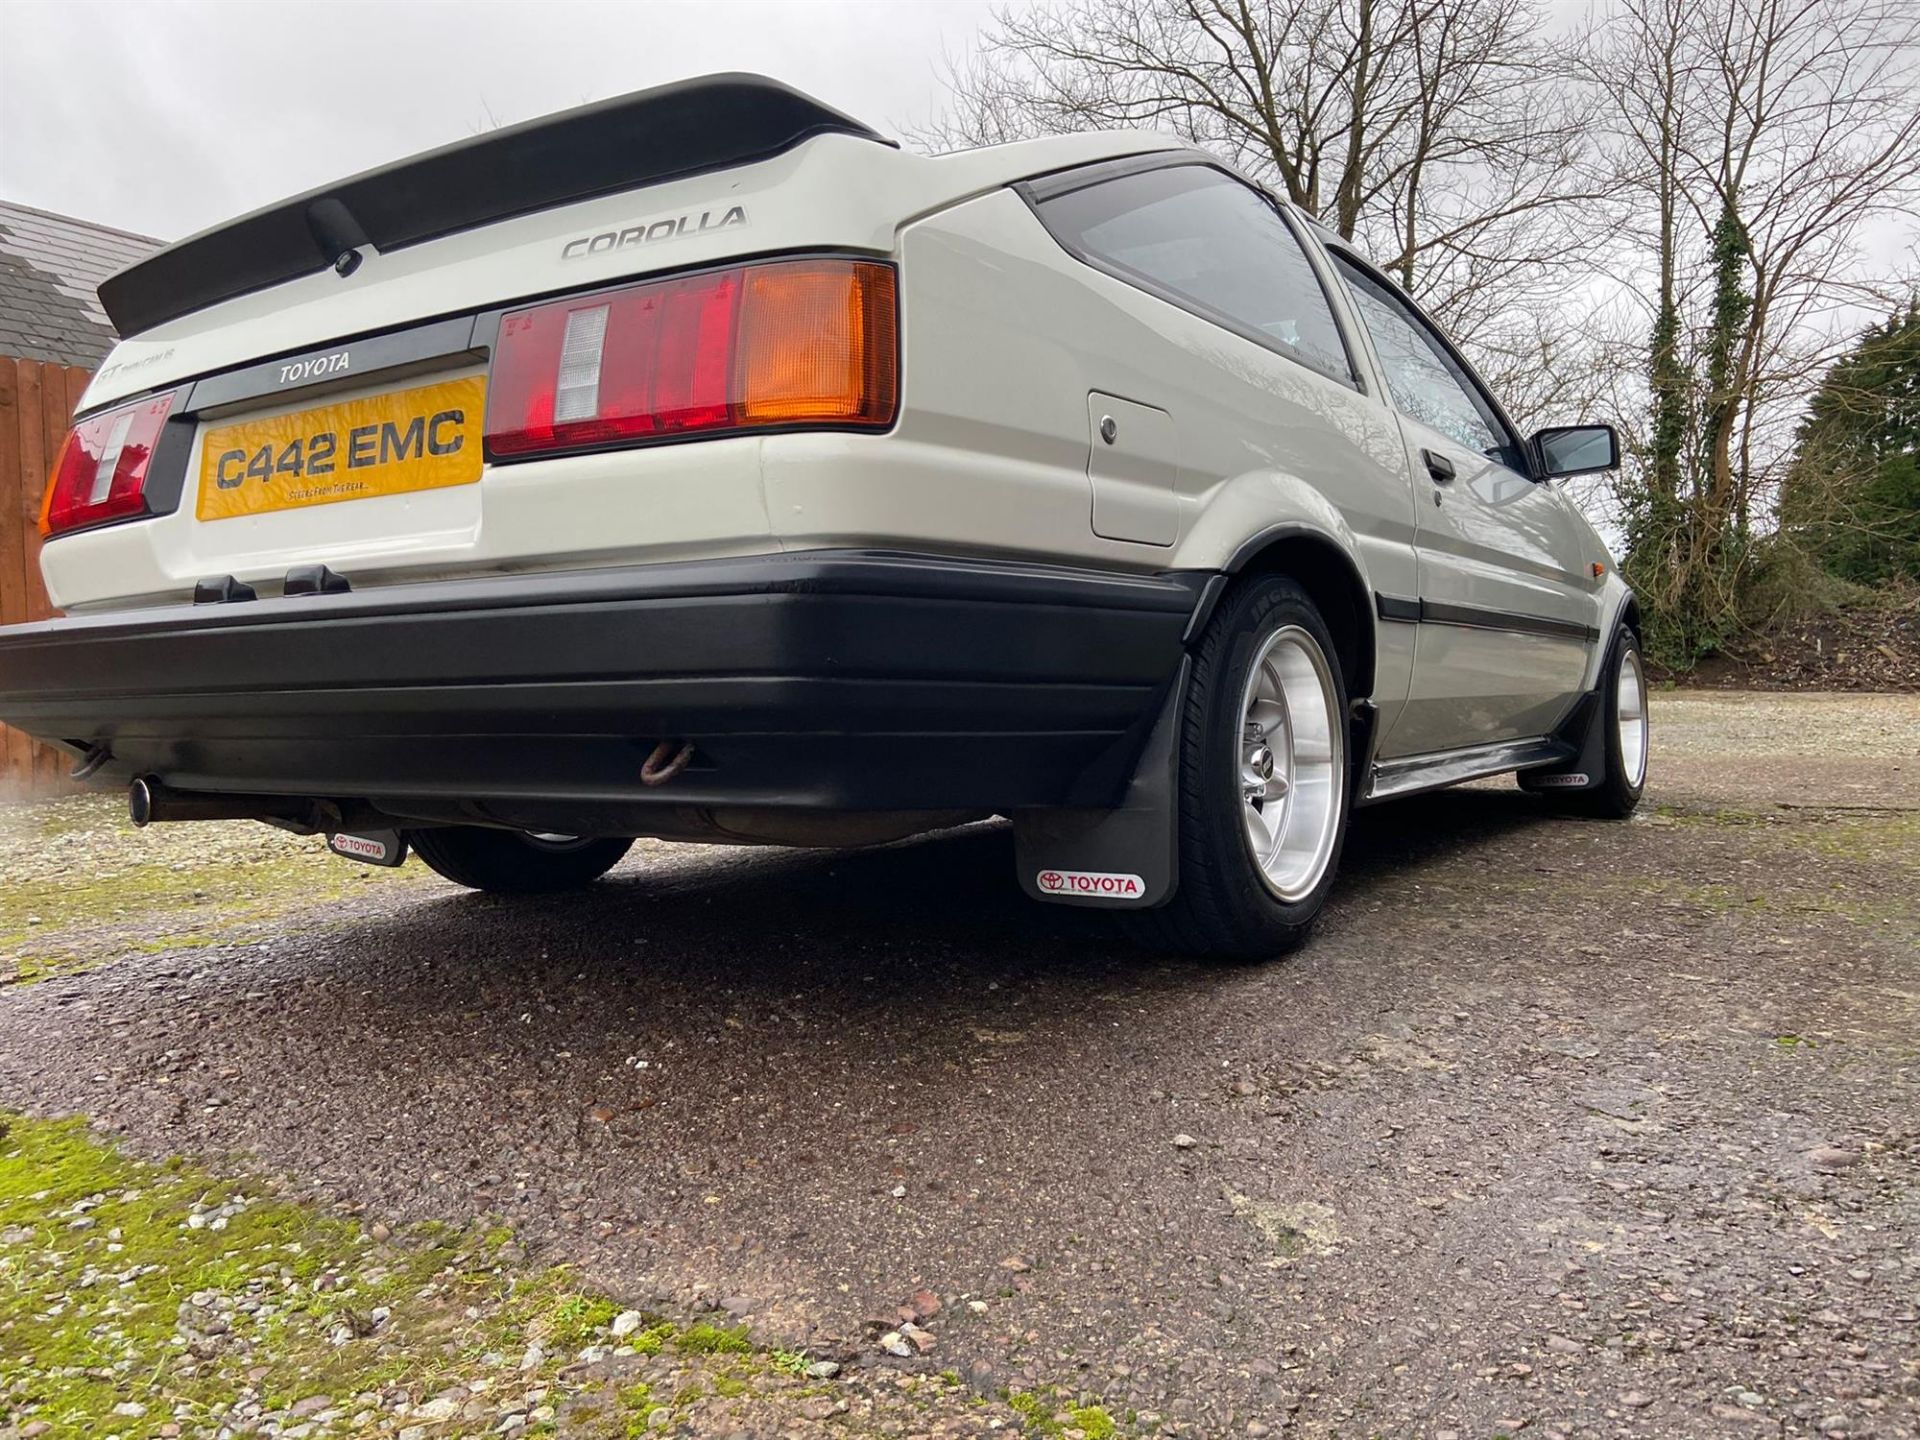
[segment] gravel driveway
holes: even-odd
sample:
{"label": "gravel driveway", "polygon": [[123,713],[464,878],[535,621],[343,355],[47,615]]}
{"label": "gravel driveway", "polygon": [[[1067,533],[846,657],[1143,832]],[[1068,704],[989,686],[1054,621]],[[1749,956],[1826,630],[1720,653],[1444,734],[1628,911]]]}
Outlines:
{"label": "gravel driveway", "polygon": [[[52,843],[92,871],[151,842],[117,834],[105,801],[18,815],[1,847],[0,956],[40,982],[0,987],[0,1106],[95,1116],[142,1154],[243,1155],[313,1192],[397,1221],[502,1216],[541,1260],[573,1262],[619,1298],[685,1313],[721,1305],[769,1342],[830,1349],[861,1366],[954,1371],[979,1391],[1063,1386],[1153,1430],[1208,1436],[1920,1436],[1920,696],[1658,695],[1654,779],[1643,814],[1625,825],[1557,819],[1506,783],[1361,812],[1329,918],[1311,947],[1283,964],[1227,969],[1146,956],[1118,944],[1095,916],[1031,905],[1014,890],[1008,832],[987,826],[856,855],[643,845],[611,880],[576,898],[508,902],[459,893],[422,873],[372,877],[243,828],[170,845],[157,920],[59,906]],[[943,1298],[929,1354],[898,1361],[873,1343],[921,1290]],[[222,910],[231,874],[253,876],[246,906]]]}

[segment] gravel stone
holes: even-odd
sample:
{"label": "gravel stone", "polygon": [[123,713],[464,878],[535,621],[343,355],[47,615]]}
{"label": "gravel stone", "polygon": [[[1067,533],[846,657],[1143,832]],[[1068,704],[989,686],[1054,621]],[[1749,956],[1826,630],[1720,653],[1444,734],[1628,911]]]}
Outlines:
{"label": "gravel stone", "polygon": [[610,1327],[611,1334],[616,1338],[625,1338],[632,1335],[642,1328],[645,1322],[645,1316],[640,1312],[633,1309],[619,1313],[612,1321]]}
{"label": "gravel stone", "polygon": [[1831,1146],[1821,1146],[1808,1152],[1808,1159],[1817,1170],[1835,1171],[1846,1169],[1858,1163],[1862,1157],[1857,1151]]}

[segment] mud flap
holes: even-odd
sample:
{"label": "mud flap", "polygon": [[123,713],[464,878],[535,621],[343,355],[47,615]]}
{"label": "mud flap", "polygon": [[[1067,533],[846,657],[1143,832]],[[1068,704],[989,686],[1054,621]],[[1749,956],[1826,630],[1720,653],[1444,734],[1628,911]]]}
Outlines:
{"label": "mud flap", "polygon": [[1521,772],[1517,781],[1523,789],[1534,792],[1594,789],[1605,781],[1608,762],[1608,726],[1602,722],[1606,712],[1603,700],[1604,690],[1584,694],[1557,733],[1559,738],[1575,748],[1576,756],[1569,765]]}
{"label": "mud flap", "polygon": [[1065,809],[1024,811],[1013,815],[1018,879],[1029,897],[1050,902],[1108,908],[1149,908],[1167,903],[1175,891],[1178,874],[1178,838],[1176,804],[1179,729],[1192,661],[1183,658],[1118,808],[1093,810]]}

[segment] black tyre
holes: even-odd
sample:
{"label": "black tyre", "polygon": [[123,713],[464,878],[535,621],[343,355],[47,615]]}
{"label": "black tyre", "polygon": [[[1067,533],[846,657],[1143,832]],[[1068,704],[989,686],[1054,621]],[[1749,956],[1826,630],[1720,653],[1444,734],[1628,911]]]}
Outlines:
{"label": "black tyre", "polygon": [[1566,812],[1599,818],[1622,819],[1634,813],[1644,792],[1650,748],[1646,679],[1638,638],[1632,630],[1622,627],[1609,657],[1601,710],[1593,723],[1603,727],[1603,772],[1598,783],[1583,790],[1543,791],[1554,805]]}
{"label": "black tyre", "polygon": [[553,836],[537,836],[509,830],[462,826],[414,831],[408,836],[413,849],[430,868],[449,881],[476,890],[506,893],[542,893],[581,888],[602,876],[625,856],[633,842],[624,838],[585,839]]}
{"label": "black tyre", "polygon": [[1325,621],[1303,587],[1282,576],[1259,576],[1239,584],[1222,600],[1195,653],[1180,735],[1178,806],[1179,884],[1168,905],[1127,916],[1138,938],[1155,947],[1243,962],[1271,958],[1295,948],[1307,938],[1332,886],[1347,826],[1351,798],[1348,703],[1338,655]]}

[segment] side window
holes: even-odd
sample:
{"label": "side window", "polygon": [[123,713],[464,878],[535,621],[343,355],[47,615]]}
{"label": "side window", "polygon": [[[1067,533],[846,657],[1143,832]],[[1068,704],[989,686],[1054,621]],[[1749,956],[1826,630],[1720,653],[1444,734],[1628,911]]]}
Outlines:
{"label": "side window", "polygon": [[1421,317],[1396,293],[1336,253],[1333,257],[1378,354],[1397,408],[1409,417],[1482,454],[1524,473],[1523,453],[1478,386]]}
{"label": "side window", "polygon": [[1356,378],[1326,296],[1300,244],[1272,204],[1247,186],[1205,165],[1184,165],[1145,170],[1043,200],[1037,208],[1050,230],[1069,249],[1103,270],[1349,383]]}

